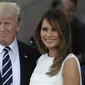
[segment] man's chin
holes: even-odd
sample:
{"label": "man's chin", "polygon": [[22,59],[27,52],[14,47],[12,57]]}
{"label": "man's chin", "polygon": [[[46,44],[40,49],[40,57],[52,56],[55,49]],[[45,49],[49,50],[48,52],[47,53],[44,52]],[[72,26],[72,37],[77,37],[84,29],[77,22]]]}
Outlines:
{"label": "man's chin", "polygon": [[8,45],[7,44],[4,40],[0,40],[0,44],[4,46]]}

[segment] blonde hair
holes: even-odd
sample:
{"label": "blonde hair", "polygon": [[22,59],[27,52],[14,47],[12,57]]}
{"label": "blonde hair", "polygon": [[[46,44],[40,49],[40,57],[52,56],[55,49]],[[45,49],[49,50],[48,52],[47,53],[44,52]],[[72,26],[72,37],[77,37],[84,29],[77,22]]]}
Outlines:
{"label": "blonde hair", "polygon": [[19,16],[20,14],[20,8],[18,4],[11,2],[0,2],[0,17],[6,17]]}

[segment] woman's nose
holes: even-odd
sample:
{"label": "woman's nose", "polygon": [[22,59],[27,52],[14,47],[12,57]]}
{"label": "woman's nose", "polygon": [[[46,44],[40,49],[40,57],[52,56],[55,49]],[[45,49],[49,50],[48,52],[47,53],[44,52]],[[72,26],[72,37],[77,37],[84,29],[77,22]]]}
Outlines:
{"label": "woman's nose", "polygon": [[48,37],[52,36],[52,31],[48,31],[47,34]]}

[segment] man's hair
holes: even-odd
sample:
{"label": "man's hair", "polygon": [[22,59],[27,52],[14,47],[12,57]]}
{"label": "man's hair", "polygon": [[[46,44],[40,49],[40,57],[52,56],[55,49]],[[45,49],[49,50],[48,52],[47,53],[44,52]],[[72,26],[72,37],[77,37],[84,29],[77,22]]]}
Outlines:
{"label": "man's hair", "polygon": [[20,14],[20,8],[18,4],[11,2],[0,2],[0,17],[5,16],[9,17],[14,16],[19,16]]}
{"label": "man's hair", "polygon": [[52,8],[56,8],[59,4],[60,6],[60,0],[53,0],[51,7]]}
{"label": "man's hair", "polygon": [[[60,4],[61,6],[61,0],[53,0],[51,7],[51,8],[55,8],[59,6]],[[75,4],[76,8],[77,6],[78,1],[76,0],[69,0],[71,1]]]}

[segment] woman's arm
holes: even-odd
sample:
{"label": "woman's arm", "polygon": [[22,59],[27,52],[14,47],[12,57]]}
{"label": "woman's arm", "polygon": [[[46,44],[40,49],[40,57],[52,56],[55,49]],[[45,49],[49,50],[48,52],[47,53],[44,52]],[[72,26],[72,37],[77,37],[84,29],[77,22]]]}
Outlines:
{"label": "woman's arm", "polygon": [[71,58],[67,60],[64,65],[63,72],[63,85],[80,85],[80,75],[78,67],[77,62],[75,58]]}

